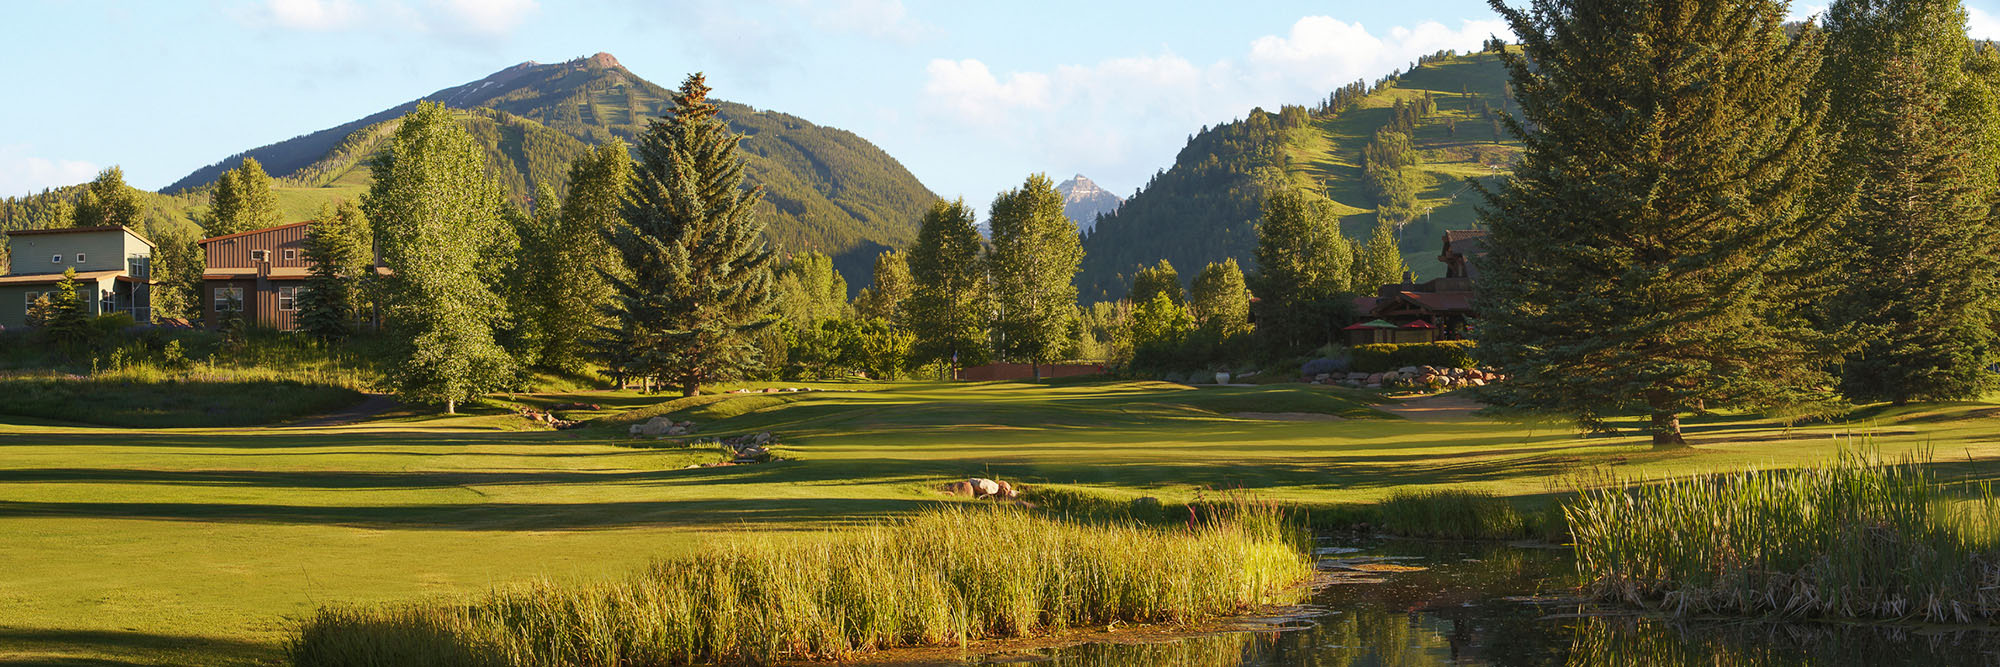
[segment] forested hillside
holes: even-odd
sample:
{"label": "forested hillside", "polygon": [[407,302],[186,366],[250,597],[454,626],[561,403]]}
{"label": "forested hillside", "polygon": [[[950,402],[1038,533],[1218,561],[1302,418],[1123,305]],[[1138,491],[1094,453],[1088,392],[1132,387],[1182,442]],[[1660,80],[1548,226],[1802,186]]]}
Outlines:
{"label": "forested hillside", "polygon": [[[1443,271],[1435,256],[1443,230],[1474,227],[1474,198],[1464,179],[1503,175],[1520,148],[1498,128],[1497,113],[1514,109],[1506,87],[1506,74],[1495,54],[1426,56],[1415,68],[1369,85],[1359,83],[1343,88],[1315,107],[1288,106],[1273,114],[1258,108],[1242,120],[1205,129],[1191,137],[1170,168],[1159,173],[1115,213],[1102,219],[1085,240],[1086,257],[1078,282],[1084,301],[1122,298],[1133,273],[1165,257],[1186,276],[1210,262],[1232,257],[1252,271],[1257,222],[1264,197],[1279,187],[1297,187],[1311,197],[1333,201],[1347,236],[1364,240],[1376,224],[1378,209],[1401,222],[1399,238],[1406,263],[1421,276],[1434,277]],[[1365,157],[1386,129],[1408,138],[1395,169],[1381,166],[1399,184],[1385,187],[1383,176],[1370,177]]]}
{"label": "forested hillside", "polygon": [[[855,288],[862,287],[875,254],[885,247],[906,245],[914,236],[917,222],[934,195],[893,158],[854,133],[816,125],[794,116],[722,101],[721,116],[743,135],[749,183],[764,186],[770,238],[787,250],[817,250],[832,255],[842,272],[857,277]],[[562,187],[569,160],[588,146],[617,138],[632,140],[666,109],[668,91],[624,69],[608,53],[557,64],[524,63],[464,85],[442,90],[423,98],[466,111],[459,118],[485,147],[498,177],[513,196],[524,199],[540,183]],[[235,155],[194,172],[167,188],[166,192],[200,191],[246,156],[258,159],[282,184],[279,195],[290,218],[308,214],[329,198],[356,198],[370,182],[366,161],[395,129],[396,119],[415,107],[415,100],[362,119]]]}

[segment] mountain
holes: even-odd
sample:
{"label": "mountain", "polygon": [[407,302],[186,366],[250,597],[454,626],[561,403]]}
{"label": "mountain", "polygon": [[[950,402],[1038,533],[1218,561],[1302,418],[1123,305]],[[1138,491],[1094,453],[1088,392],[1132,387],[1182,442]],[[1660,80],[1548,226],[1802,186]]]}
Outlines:
{"label": "mountain", "polygon": [[1253,269],[1257,222],[1267,193],[1290,186],[1331,203],[1348,237],[1363,240],[1376,225],[1375,207],[1364,181],[1362,153],[1376,131],[1390,122],[1396,103],[1432,99],[1437,110],[1417,120],[1410,142],[1423,163],[1406,175],[1416,186],[1420,215],[1400,229],[1399,239],[1406,263],[1421,277],[1439,277],[1444,267],[1436,260],[1443,231],[1475,227],[1477,194],[1468,189],[1467,178],[1488,179],[1508,173],[1521,148],[1518,142],[1498,132],[1493,120],[1498,111],[1516,111],[1506,89],[1507,74],[1495,53],[1455,54],[1442,53],[1425,57],[1407,72],[1392,75],[1371,86],[1356,85],[1320,107],[1286,106],[1276,114],[1254,108],[1244,119],[1202,130],[1191,137],[1171,167],[1155,175],[1142,190],[1100,221],[1084,239],[1085,259],[1077,280],[1081,299],[1087,301],[1122,298],[1136,269],[1167,258],[1184,277],[1191,277],[1208,263],[1234,256],[1247,272]]}
{"label": "mountain", "polygon": [[1065,215],[1077,223],[1082,231],[1087,232],[1093,228],[1098,216],[1113,212],[1124,202],[1123,198],[1103,189],[1082,174],[1078,175],[1057,185],[1055,190],[1064,197],[1065,204],[1064,211]]}
{"label": "mountain", "polygon": [[[526,61],[464,85],[450,87],[344,124],[239,153],[190,173],[163,191],[200,191],[246,156],[257,158],[283,185],[279,193],[289,218],[305,217],[330,198],[357,198],[372,179],[366,160],[385,145],[400,118],[422,101],[435,101],[457,110],[469,130],[485,146],[497,177],[513,195],[524,202],[540,184],[564,187],[568,162],[585,147],[618,138],[631,143],[670,106],[670,91],[627,71],[611,54],[602,53],[553,65]],[[764,187],[767,236],[784,251],[816,250],[830,255],[855,290],[867,284],[875,253],[912,242],[922,214],[936,197],[894,158],[856,134],[786,114],[717,100],[721,117],[746,138],[742,144],[748,183]]]}

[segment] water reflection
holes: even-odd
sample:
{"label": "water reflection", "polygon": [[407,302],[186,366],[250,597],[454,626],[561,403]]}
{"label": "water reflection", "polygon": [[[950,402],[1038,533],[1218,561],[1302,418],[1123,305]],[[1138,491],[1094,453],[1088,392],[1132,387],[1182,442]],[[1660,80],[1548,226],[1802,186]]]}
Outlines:
{"label": "water reflection", "polygon": [[[1677,621],[1584,604],[1569,596],[1575,568],[1567,551],[1390,541],[1345,557],[1416,557],[1393,562],[1425,566],[1427,570],[1376,575],[1383,583],[1331,585],[1314,598],[1313,604],[1326,612],[1301,628],[1212,634],[1153,644],[1092,644],[1056,650],[1030,658],[1040,664],[1069,667],[1185,666],[1190,667],[1282,666],[1287,667],[1413,667],[1433,665],[1568,665],[1578,667],[1638,665],[1922,665],[1926,667],[2000,665],[2000,628],[1937,630],[1837,624],[1789,624],[1737,621]],[[1027,656],[1016,655],[994,659],[1013,663]]]}

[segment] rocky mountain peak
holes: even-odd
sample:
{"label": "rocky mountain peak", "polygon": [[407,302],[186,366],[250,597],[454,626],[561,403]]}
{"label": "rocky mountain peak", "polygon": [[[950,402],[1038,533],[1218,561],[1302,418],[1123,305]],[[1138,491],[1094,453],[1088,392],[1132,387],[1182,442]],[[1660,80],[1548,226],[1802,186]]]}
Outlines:
{"label": "rocky mountain peak", "polygon": [[1100,187],[1083,174],[1077,174],[1072,178],[1057,185],[1055,190],[1065,198],[1065,215],[1078,223],[1079,230],[1086,231],[1093,229],[1097,216],[1113,212],[1123,203],[1124,199]]}

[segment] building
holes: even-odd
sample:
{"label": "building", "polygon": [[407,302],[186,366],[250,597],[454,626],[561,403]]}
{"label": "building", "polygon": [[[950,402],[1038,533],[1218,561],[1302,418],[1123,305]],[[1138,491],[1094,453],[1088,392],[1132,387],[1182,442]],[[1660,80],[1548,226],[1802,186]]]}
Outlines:
{"label": "building", "polygon": [[155,245],[136,232],[121,226],[12,231],[7,233],[10,255],[9,273],[0,276],[0,327],[12,329],[26,326],[28,308],[38,297],[55,292],[67,269],[75,269],[78,291],[91,315],[126,312],[139,322],[151,322],[151,257]]}
{"label": "building", "polygon": [[206,258],[202,294],[202,320],[209,327],[219,327],[234,313],[253,326],[285,330],[296,329],[297,299],[311,270],[311,263],[304,259],[304,242],[311,220],[208,238],[198,241]]}
{"label": "building", "polygon": [[1348,344],[1428,342],[1472,338],[1477,271],[1473,259],[1485,253],[1484,240],[1487,234],[1484,230],[1450,230],[1443,235],[1440,260],[1446,267],[1446,276],[1416,284],[1407,272],[1403,284],[1379,286],[1376,296],[1356,298],[1354,306],[1364,321],[1345,329]]}

